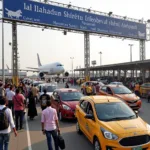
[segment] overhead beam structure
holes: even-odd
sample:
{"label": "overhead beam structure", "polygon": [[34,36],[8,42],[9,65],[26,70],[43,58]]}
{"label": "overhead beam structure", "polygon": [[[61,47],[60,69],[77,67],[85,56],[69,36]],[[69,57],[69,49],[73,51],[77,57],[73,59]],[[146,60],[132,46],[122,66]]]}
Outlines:
{"label": "overhead beam structure", "polygon": [[90,69],[89,71],[90,65],[90,36],[88,32],[85,32],[84,35],[84,61],[85,71],[85,75],[87,78],[87,80],[89,80],[90,74]]}
{"label": "overhead beam structure", "polygon": [[140,60],[142,61],[146,59],[145,45],[145,40],[141,40],[139,41],[140,45],[140,49],[139,47],[140,53]]}
{"label": "overhead beam structure", "polygon": [[17,23],[16,22],[12,22],[12,53],[13,61],[12,59],[13,65],[13,85],[14,83],[17,87],[18,85],[18,51],[17,44],[18,46],[17,41]]}

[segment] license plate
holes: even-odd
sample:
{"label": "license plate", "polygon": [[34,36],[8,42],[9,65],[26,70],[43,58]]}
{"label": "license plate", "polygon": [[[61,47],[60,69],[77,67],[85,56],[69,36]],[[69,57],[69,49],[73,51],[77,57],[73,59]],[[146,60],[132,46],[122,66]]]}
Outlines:
{"label": "license plate", "polygon": [[130,104],[130,106],[137,106],[137,104]]}
{"label": "license plate", "polygon": [[132,148],[132,150],[142,150],[142,147],[134,147],[136,148]]}

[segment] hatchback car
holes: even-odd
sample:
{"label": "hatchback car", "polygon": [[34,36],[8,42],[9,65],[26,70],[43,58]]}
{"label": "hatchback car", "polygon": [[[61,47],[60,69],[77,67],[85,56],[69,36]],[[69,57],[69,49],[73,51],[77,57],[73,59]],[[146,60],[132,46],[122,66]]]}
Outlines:
{"label": "hatchback car", "polygon": [[148,93],[149,91],[150,93],[150,83],[143,83],[140,87],[140,95],[143,97],[147,97]]}
{"label": "hatchback car", "polygon": [[52,107],[56,109],[60,120],[63,120],[64,118],[69,119],[75,119],[75,114],[74,116],[76,106],[78,103],[80,99],[83,95],[78,90],[70,88],[66,88],[62,89],[58,89],[54,91],[51,97],[51,101]]}
{"label": "hatchback car", "polygon": [[39,84],[38,86],[39,92],[38,97],[40,97],[43,93],[44,95],[43,90],[46,89],[48,95],[51,96],[53,93],[55,89],[56,91],[57,87],[57,83],[45,83],[43,84]]}
{"label": "hatchback car", "polygon": [[100,93],[99,91],[98,95],[103,95],[112,96],[116,97],[120,99],[129,105],[132,109],[137,110],[139,110],[141,107],[141,101],[139,97],[137,96],[130,90],[126,87],[121,85],[106,85],[108,86],[104,86],[100,89]]}
{"label": "hatchback car", "polygon": [[85,96],[87,97],[82,97],[79,103],[76,107],[76,111],[75,113],[77,120],[76,129],[78,133],[82,133],[83,132],[93,145],[95,150],[149,150],[150,148],[150,125],[143,121],[128,105],[117,98],[109,96],[88,96],[90,97]]}

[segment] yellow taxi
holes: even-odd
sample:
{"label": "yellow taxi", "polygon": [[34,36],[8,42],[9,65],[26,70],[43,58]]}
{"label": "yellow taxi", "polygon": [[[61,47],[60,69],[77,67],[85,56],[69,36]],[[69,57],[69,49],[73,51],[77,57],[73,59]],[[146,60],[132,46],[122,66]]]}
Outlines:
{"label": "yellow taxi", "polygon": [[79,85],[85,82],[85,78],[80,78],[76,80],[77,84]]}
{"label": "yellow taxi", "polygon": [[146,97],[148,93],[149,91],[150,93],[150,83],[143,83],[140,87],[140,94],[142,97]]}
{"label": "yellow taxi", "polygon": [[117,98],[109,96],[84,96],[86,97],[82,97],[79,103],[76,107],[76,111],[75,113],[77,120],[76,129],[78,133],[82,133],[83,132],[93,145],[95,150],[149,150],[150,148],[150,125],[143,121],[126,103]]}

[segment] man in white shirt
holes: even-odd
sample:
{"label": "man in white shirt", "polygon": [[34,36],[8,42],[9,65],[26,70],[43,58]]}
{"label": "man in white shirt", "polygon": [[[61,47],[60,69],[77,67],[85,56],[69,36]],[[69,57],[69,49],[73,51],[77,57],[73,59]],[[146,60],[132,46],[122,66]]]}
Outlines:
{"label": "man in white shirt", "polygon": [[[12,113],[10,109],[6,107],[6,98],[1,96],[0,97],[0,150],[8,150],[9,143],[10,137],[11,128],[13,129],[15,136],[17,136],[17,132],[16,131],[14,122],[12,117]],[[4,111],[6,117],[5,117],[8,123],[8,127],[5,128],[4,123],[2,119],[3,118],[2,111]],[[3,130],[2,128],[3,126]]]}
{"label": "man in white shirt", "polygon": [[6,97],[8,101],[8,107],[12,110],[12,114],[14,118],[14,110],[13,97],[15,95],[14,88],[15,87],[11,86],[9,91],[7,93]]}
{"label": "man in white shirt", "polygon": [[6,96],[8,91],[9,93],[10,88],[10,84],[8,84],[6,89],[5,92]]}

